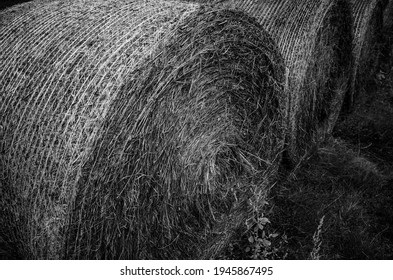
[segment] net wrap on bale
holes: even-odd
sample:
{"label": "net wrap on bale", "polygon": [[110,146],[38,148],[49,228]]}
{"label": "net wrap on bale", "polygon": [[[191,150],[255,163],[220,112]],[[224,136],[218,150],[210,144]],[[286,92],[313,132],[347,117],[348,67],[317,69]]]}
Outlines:
{"label": "net wrap on bale", "polygon": [[351,111],[362,90],[363,92],[366,81],[372,80],[378,66],[379,59],[382,43],[383,13],[386,2],[383,0],[351,0],[353,18],[354,22],[353,27],[353,33],[354,35],[352,44],[354,61],[353,64],[350,86],[346,96],[342,112],[347,113]]}
{"label": "net wrap on bale", "polygon": [[308,152],[317,142],[322,141],[330,134],[338,117],[350,77],[351,61],[351,43],[352,39],[350,5],[344,0],[229,0],[216,2],[218,6],[223,6],[241,10],[256,18],[272,36],[277,43],[286,63],[287,69],[286,103],[287,111],[287,139],[289,155],[292,161],[296,162]]}
{"label": "net wrap on bale", "polygon": [[0,32],[5,35],[0,42],[0,162],[4,171],[1,188],[2,197],[12,197],[12,202],[1,199],[1,207],[9,212],[0,218],[3,227],[2,238],[12,230],[9,220],[18,227],[18,250],[27,258],[114,259],[173,258],[214,258],[228,242],[232,233],[245,219],[259,211],[271,180],[276,174],[283,145],[284,126],[283,87],[285,76],[283,61],[274,42],[257,22],[240,12],[202,7],[198,5],[173,1],[80,1],[57,1],[35,6],[2,27]]}

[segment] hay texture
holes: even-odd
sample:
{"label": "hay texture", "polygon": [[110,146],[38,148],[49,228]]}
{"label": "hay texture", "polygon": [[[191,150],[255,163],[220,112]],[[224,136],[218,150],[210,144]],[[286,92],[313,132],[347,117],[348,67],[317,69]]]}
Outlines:
{"label": "hay texture", "polygon": [[351,0],[352,12],[354,21],[353,28],[353,53],[354,61],[352,71],[352,79],[343,108],[343,112],[346,113],[352,111],[357,99],[361,93],[365,91],[366,83],[374,78],[378,65],[382,43],[383,15],[385,1],[377,0]]}
{"label": "hay texture", "polygon": [[330,134],[338,117],[349,80],[351,63],[351,19],[349,2],[341,0],[228,0],[224,5],[228,7],[239,9],[256,18],[272,36],[276,41],[285,60],[288,72],[288,81],[286,89],[287,101],[287,139],[290,157],[296,162],[318,141],[323,141],[326,136]]}
{"label": "hay texture", "polygon": [[[0,54],[0,122],[1,128],[0,157],[5,173],[1,191],[14,202],[1,200],[2,207],[12,213],[7,215],[19,225],[19,240],[26,240],[20,250],[29,258],[109,259],[196,258],[215,258],[226,245],[232,234],[249,217],[260,211],[272,178],[276,174],[283,145],[285,107],[283,108],[285,72],[283,61],[274,42],[257,22],[240,12],[201,7],[195,4],[166,1],[80,1],[55,1],[34,7],[1,29]],[[0,217],[4,233],[12,230],[6,217]]]}
{"label": "hay texture", "polygon": [[28,0],[24,0],[25,2],[17,1],[9,0],[11,1],[3,3],[5,2],[0,3],[0,26],[9,24],[15,17],[18,17],[27,12],[33,7],[39,4],[44,4],[50,2],[54,2],[51,0],[33,0],[35,1]]}
{"label": "hay texture", "polygon": [[393,33],[393,1],[391,0],[387,3],[384,13],[384,26],[385,30],[391,33]]}

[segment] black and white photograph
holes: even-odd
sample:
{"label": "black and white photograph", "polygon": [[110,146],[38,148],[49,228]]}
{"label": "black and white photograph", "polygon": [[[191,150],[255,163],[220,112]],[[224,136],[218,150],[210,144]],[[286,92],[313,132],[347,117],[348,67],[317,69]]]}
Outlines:
{"label": "black and white photograph", "polygon": [[[121,260],[133,264],[132,260],[207,260],[218,262],[210,270],[211,277],[245,275],[247,263],[259,264],[259,273],[255,268],[252,273],[266,278],[275,272],[267,261],[305,261],[311,266],[313,261],[342,260],[393,260],[393,0],[34,0],[0,1],[0,267],[13,260],[92,260]],[[219,261],[239,261],[236,269],[220,268]],[[127,268],[118,273],[135,273]]]}

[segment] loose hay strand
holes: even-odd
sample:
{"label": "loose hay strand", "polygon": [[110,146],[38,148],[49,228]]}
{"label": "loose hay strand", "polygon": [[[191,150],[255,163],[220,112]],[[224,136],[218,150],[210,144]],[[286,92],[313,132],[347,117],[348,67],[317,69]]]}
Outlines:
{"label": "loose hay strand", "polygon": [[118,259],[141,258],[214,258],[230,240],[231,234],[258,205],[258,201],[248,200],[256,194],[265,194],[277,171],[283,145],[284,113],[283,102],[284,65],[278,49],[271,38],[258,23],[241,13],[173,1],[91,1],[79,0],[30,5],[28,12],[17,15],[9,24],[0,26],[0,32],[6,34],[0,42],[0,69],[5,70],[0,77],[1,116],[0,162],[4,172],[1,191],[15,203],[1,200],[2,209],[14,209],[0,219],[5,226],[0,239],[12,231],[9,220],[20,226],[16,239],[25,241],[19,250],[25,258]]}

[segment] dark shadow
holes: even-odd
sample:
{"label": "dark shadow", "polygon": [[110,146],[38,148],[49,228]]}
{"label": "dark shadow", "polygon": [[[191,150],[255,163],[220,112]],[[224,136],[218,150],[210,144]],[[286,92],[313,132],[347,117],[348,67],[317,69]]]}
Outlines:
{"label": "dark shadow", "polygon": [[0,10],[1,10],[14,5],[26,2],[30,2],[32,0],[2,0],[0,3]]}

